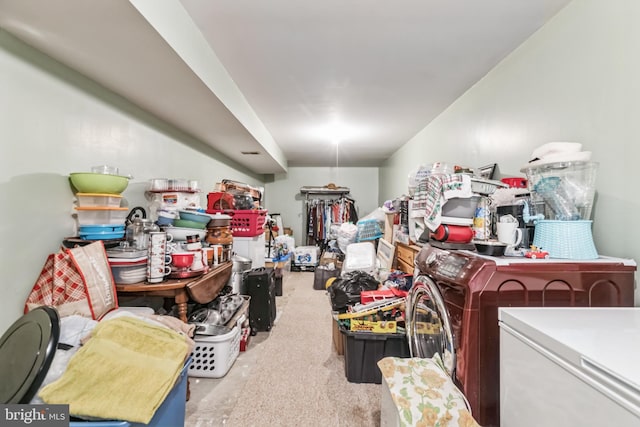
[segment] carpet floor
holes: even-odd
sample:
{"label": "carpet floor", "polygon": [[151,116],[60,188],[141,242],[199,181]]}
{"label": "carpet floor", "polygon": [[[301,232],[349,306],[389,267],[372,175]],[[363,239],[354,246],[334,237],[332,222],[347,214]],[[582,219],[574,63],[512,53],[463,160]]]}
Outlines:
{"label": "carpet floor", "polygon": [[277,298],[276,304],[278,312],[275,324],[270,332],[260,332],[251,339],[246,352],[242,352],[226,376],[220,379],[190,378],[191,397],[187,405],[186,427],[223,426],[328,426],[371,427],[380,425],[380,385],[349,383],[345,376],[344,357],[336,353],[332,337],[332,321],[328,296],[325,291],[313,289],[313,272],[292,272],[285,275],[283,283],[283,296]]}

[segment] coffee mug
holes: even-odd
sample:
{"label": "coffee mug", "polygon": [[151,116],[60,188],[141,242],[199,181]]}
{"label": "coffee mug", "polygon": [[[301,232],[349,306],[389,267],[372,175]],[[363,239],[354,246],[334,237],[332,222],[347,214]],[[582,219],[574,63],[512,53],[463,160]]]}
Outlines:
{"label": "coffee mug", "polygon": [[214,249],[211,247],[204,247],[202,248],[203,254],[203,261],[205,261],[208,265],[212,265],[213,263],[213,257]]}
{"label": "coffee mug", "polygon": [[147,281],[150,283],[158,283],[163,281],[165,276],[169,275],[171,272],[171,266],[167,265],[153,265],[149,264],[147,268]]}
{"label": "coffee mug", "polygon": [[222,245],[213,245],[211,246],[213,253],[212,258],[212,262],[214,266],[218,265],[222,258]]}
{"label": "coffee mug", "polygon": [[505,243],[511,247],[515,247],[519,245],[522,241],[522,230],[518,228],[518,222],[497,222],[497,236],[499,241]]}

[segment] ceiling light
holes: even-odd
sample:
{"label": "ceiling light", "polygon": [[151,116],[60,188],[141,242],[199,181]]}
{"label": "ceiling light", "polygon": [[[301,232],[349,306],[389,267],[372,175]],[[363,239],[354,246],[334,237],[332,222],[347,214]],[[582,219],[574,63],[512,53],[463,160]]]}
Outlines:
{"label": "ceiling light", "polygon": [[312,138],[321,142],[330,142],[336,145],[352,140],[363,137],[366,133],[366,129],[360,125],[360,127],[334,120],[333,122],[323,125],[309,128],[304,132],[306,137]]}

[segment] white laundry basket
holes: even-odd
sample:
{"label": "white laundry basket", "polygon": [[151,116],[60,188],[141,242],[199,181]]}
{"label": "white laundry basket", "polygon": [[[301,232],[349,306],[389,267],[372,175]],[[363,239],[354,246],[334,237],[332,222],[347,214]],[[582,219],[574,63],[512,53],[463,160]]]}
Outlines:
{"label": "white laundry basket", "polygon": [[240,347],[242,324],[247,317],[242,314],[232,330],[226,334],[210,336],[206,335],[196,335],[194,340],[196,344],[191,355],[193,362],[190,366],[188,376],[195,377],[218,378],[225,376],[239,355]]}

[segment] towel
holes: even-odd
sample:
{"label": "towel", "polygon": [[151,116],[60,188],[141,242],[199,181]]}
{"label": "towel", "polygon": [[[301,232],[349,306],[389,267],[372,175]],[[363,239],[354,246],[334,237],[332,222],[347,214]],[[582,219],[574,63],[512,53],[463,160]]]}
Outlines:
{"label": "towel", "polygon": [[79,417],[91,417],[148,424],[157,410],[176,383],[188,354],[188,347],[183,336],[168,328],[152,325],[145,321],[134,317],[123,316],[101,322],[94,328],[92,336],[70,361],[64,374],[56,381],[42,388],[39,394],[44,402],[50,404],[69,404],[70,414]]}
{"label": "towel", "polygon": [[414,195],[413,211],[415,216],[424,217],[425,225],[432,231],[434,231],[441,225],[442,207],[448,199],[458,197],[467,198],[472,196],[471,183],[471,177],[466,174],[442,174],[440,175],[430,175],[419,182]]}

